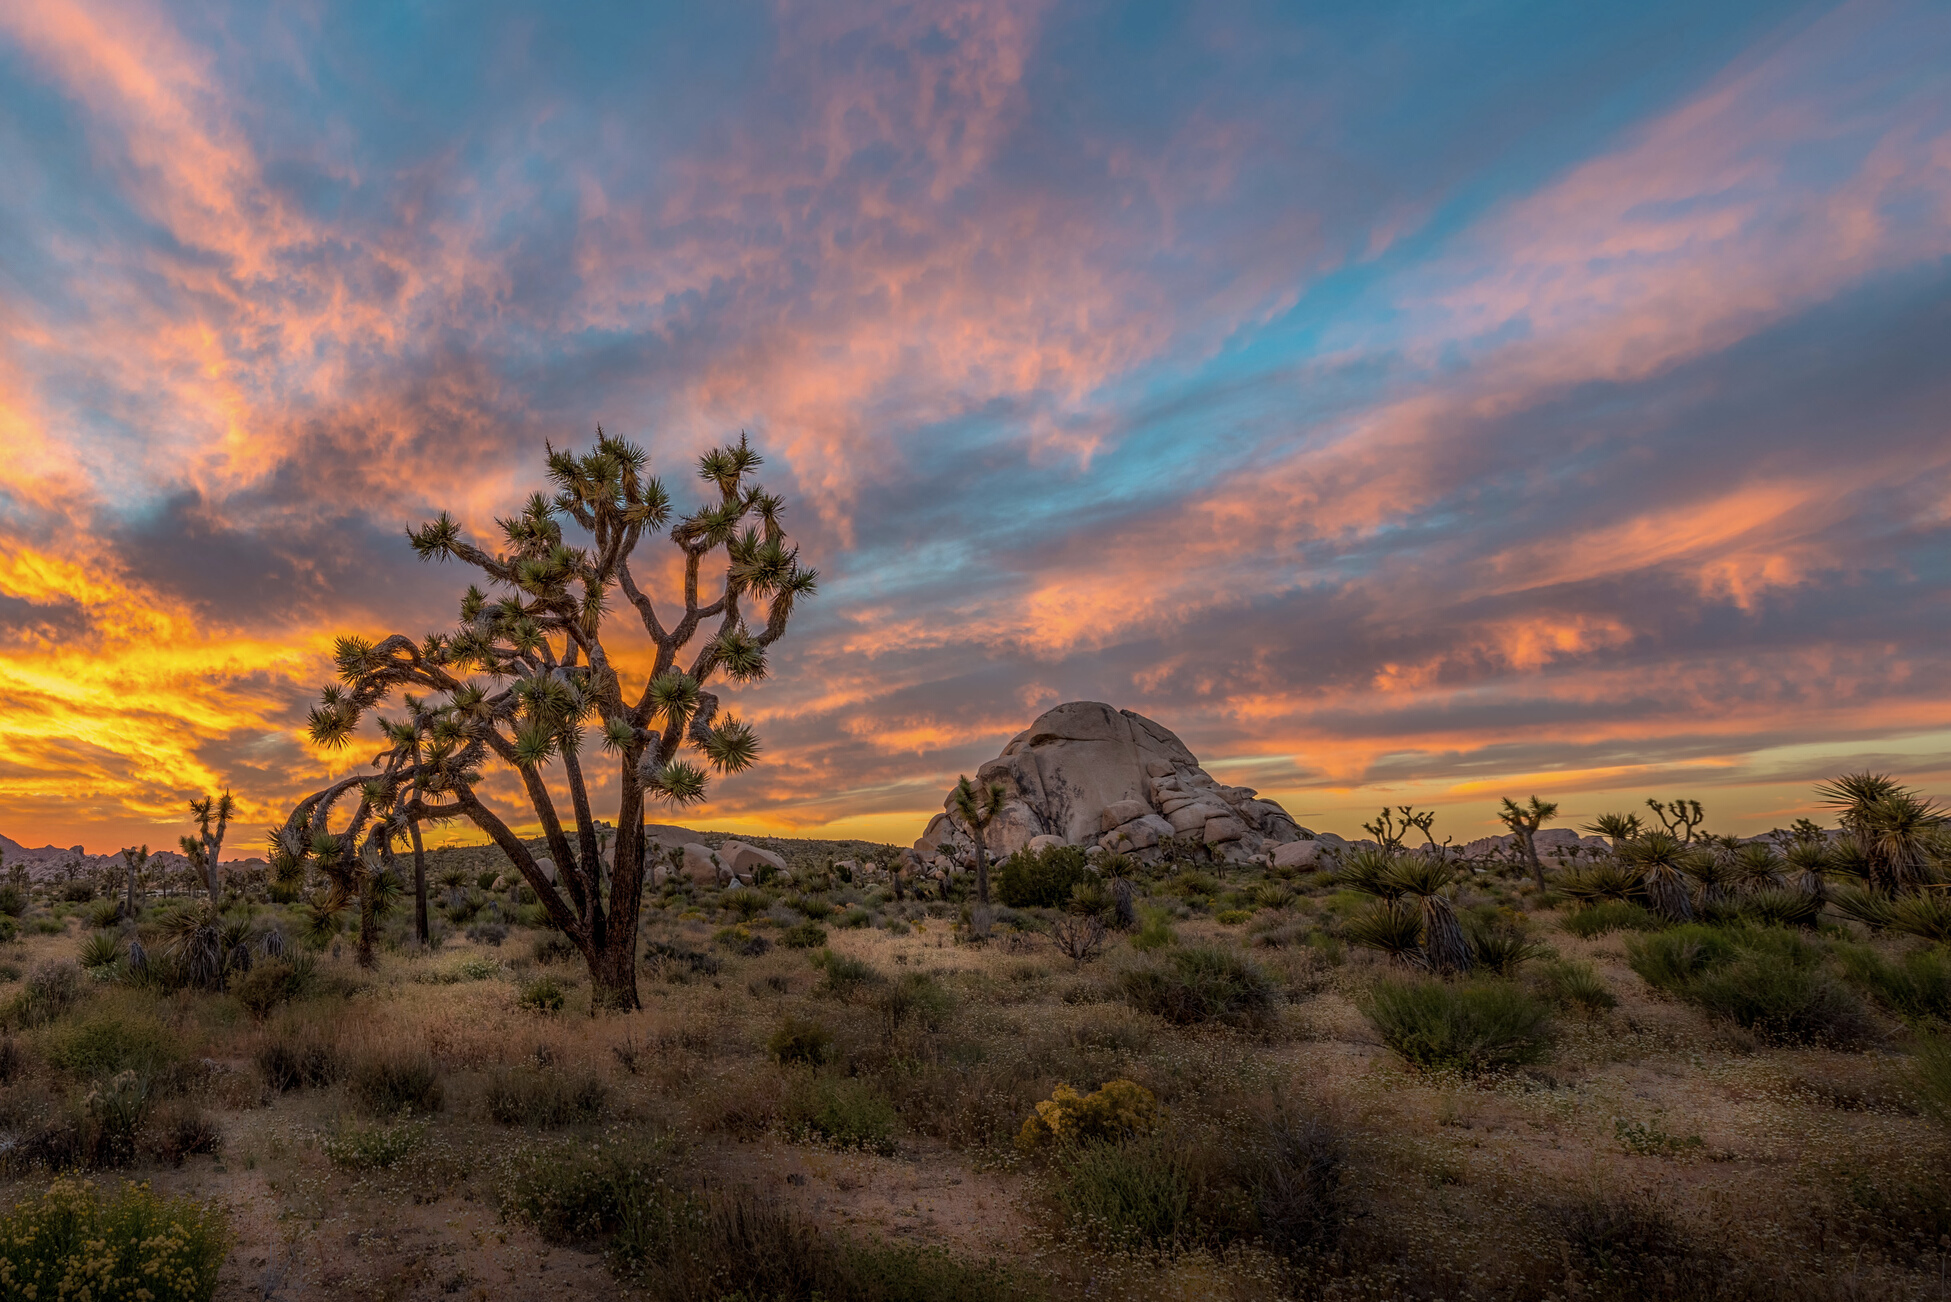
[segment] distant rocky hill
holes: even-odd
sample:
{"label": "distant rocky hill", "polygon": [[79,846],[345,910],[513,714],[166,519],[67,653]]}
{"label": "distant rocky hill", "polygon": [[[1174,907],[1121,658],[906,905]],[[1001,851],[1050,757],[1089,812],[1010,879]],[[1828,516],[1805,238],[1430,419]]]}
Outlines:
{"label": "distant rocky hill", "polygon": [[[124,862],[119,854],[88,855],[81,846],[63,848],[51,845],[31,849],[0,833],[0,856],[7,865],[24,864],[32,881],[59,880],[70,876],[92,877],[109,868],[120,870]],[[177,871],[188,867],[188,860],[176,850],[152,851],[147,867],[153,872]],[[254,861],[239,858],[223,860],[226,863],[246,864]]]}
{"label": "distant rocky hill", "polygon": [[[1001,784],[1007,802],[985,833],[986,850],[995,857],[1047,844],[1100,845],[1106,849],[1147,855],[1169,837],[1197,839],[1225,858],[1254,859],[1274,845],[1314,838],[1276,802],[1260,798],[1254,789],[1223,784],[1211,777],[1175,733],[1146,717],[1097,702],[1069,702],[1045,712],[976,772],[977,785]],[[932,819],[913,851],[927,863],[948,857],[959,861],[973,854],[973,841],[959,822],[946,811]]]}

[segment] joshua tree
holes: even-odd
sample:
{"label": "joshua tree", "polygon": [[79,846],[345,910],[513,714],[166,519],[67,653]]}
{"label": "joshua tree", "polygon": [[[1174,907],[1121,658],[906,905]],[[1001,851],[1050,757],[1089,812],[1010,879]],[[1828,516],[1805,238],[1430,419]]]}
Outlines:
{"label": "joshua tree", "polygon": [[1702,806],[1698,800],[1678,799],[1665,803],[1649,797],[1645,803],[1660,820],[1665,831],[1674,836],[1683,844],[1691,843],[1695,838],[1696,830],[1704,820]]}
{"label": "joshua tree", "polygon": [[1607,837],[1616,852],[1622,845],[1640,836],[1643,827],[1637,814],[1606,813],[1600,815],[1592,822],[1583,826],[1581,830],[1589,834]]}
{"label": "joshua tree", "polygon": [[1542,802],[1535,794],[1530,797],[1528,805],[1521,807],[1507,797],[1503,798],[1499,818],[1518,839],[1522,852],[1532,868],[1536,885],[1541,892],[1545,889],[1545,881],[1541,862],[1536,850],[1535,835],[1543,823],[1556,817],[1558,808],[1556,802]]}
{"label": "joshua tree", "polygon": [[955,810],[973,839],[976,864],[978,905],[987,906],[989,902],[989,886],[986,844],[986,829],[1000,813],[1006,800],[1005,790],[1000,782],[992,782],[987,788],[978,788],[963,774],[952,794]]}
{"label": "joshua tree", "polygon": [[1889,895],[1919,889],[1930,881],[1929,853],[1936,835],[1948,820],[1944,810],[1884,774],[1851,773],[1816,788],[1824,804],[1838,809],[1843,830],[1859,844],[1868,858],[1868,875],[1872,888]]}
{"label": "joshua tree", "polygon": [[138,848],[125,848],[120,851],[127,867],[127,892],[125,908],[126,916],[132,921],[136,915],[136,895],[138,875],[146,865],[149,855],[148,847],[144,844]]}
{"label": "joshua tree", "polygon": [[[762,459],[744,438],[699,457],[698,473],[715,492],[707,504],[675,520],[667,489],[647,473],[645,451],[599,430],[589,453],[547,450],[553,497],[538,493],[500,525],[507,550],[492,553],[464,539],[459,524],[445,512],[407,537],[423,560],[457,560],[480,571],[497,596],[470,585],[461,602],[459,628],[422,639],[341,637],[335,652],[341,683],[326,688],[309,721],[314,742],[335,748],[350,741],[363,715],[399,689],[432,692],[424,732],[414,719],[381,725],[389,746],[378,759],[382,778],[360,798],[373,854],[382,858],[392,836],[428,819],[466,818],[493,839],[587,963],[599,1006],[637,1008],[635,949],[646,861],[645,799],[681,806],[704,800],[709,780],[705,767],[678,754],[687,743],[718,773],[740,772],[755,763],[760,745],[748,724],[718,714],[718,699],[705,686],[716,674],[744,684],[765,677],[769,648],[784,634],[797,605],[816,591],[817,572],[803,567],[781,524],[782,501],[750,480]],[[618,766],[615,862],[606,893],[583,753],[591,732]],[[476,790],[488,768],[508,771],[521,783],[559,877],[551,882],[528,846]],[[681,605],[661,613],[631,566],[638,544],[666,528],[683,576]],[[649,672],[628,687],[603,638],[613,595],[619,590],[634,610],[652,650]],[[564,541],[565,521],[589,535],[582,547]],[[565,788],[574,817],[566,829],[557,802]],[[723,581],[702,571],[722,551]],[[296,810],[286,831],[302,833],[306,821]],[[544,777],[551,764],[559,765],[554,791]],[[422,738],[417,759],[408,736]]]}
{"label": "joshua tree", "polygon": [[195,837],[185,836],[179,839],[182,851],[201,879],[207,882],[212,905],[220,903],[220,853],[227,826],[236,809],[232,797],[227,790],[221,797],[208,797],[191,801],[189,807],[198,824],[198,833]]}
{"label": "joshua tree", "polygon": [[1382,950],[1396,961],[1440,972],[1469,973],[1475,955],[1444,891],[1455,879],[1452,865],[1426,856],[1393,856],[1377,850],[1362,850],[1350,856],[1337,875],[1344,885],[1376,898],[1377,903],[1349,923],[1348,934],[1355,943]]}

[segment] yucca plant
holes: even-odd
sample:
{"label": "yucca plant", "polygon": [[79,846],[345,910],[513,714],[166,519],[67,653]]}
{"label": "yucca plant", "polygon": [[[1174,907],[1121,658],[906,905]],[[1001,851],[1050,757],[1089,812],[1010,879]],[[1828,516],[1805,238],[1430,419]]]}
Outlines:
{"label": "yucca plant", "polygon": [[1785,885],[1783,871],[1786,863],[1773,846],[1763,840],[1742,844],[1734,849],[1728,861],[1734,887],[1739,894],[1750,894],[1760,890],[1779,889]]}
{"label": "yucca plant", "polygon": [[1846,885],[1835,888],[1829,894],[1826,904],[1841,914],[1876,930],[1882,930],[1890,927],[1893,907],[1893,900],[1864,886]]}
{"label": "yucca plant", "polygon": [[1943,809],[1886,775],[1864,772],[1847,774],[1816,788],[1821,801],[1838,811],[1840,824],[1862,846],[1866,859],[1871,886],[1890,895],[1916,889],[1929,883],[1931,852],[1948,816]]}
{"label": "yucca plant", "polygon": [[1339,886],[1382,899],[1396,899],[1405,892],[1391,877],[1397,860],[1383,851],[1371,848],[1363,848],[1350,853],[1342,862],[1336,873],[1336,881]]}
{"label": "yucca plant", "polygon": [[1942,889],[1929,889],[1897,900],[1890,906],[1887,925],[1889,929],[1936,943],[1951,942],[1951,894]]}
{"label": "yucca plant", "polygon": [[1557,889],[1573,898],[1587,904],[1608,900],[1628,901],[1643,892],[1642,874],[1637,866],[1618,858],[1602,858],[1589,863],[1574,871],[1560,875]]}
{"label": "yucca plant", "polygon": [[168,951],[190,983],[208,989],[221,989],[224,979],[226,952],[223,947],[221,930],[224,921],[214,905],[205,902],[185,905],[165,916],[161,924]]}
{"label": "yucca plant", "polygon": [[1640,818],[1637,814],[1606,813],[1598,816],[1593,822],[1583,826],[1581,830],[1589,834],[1607,837],[1616,851],[1626,843],[1637,839],[1643,830]]}
{"label": "yucca plant", "polygon": [[1434,971],[1449,973],[1469,973],[1473,958],[1471,946],[1445,893],[1455,880],[1454,866],[1437,858],[1420,855],[1398,857],[1390,866],[1385,881],[1402,896],[1416,899],[1421,915],[1422,945],[1427,965]]}
{"label": "yucca plant", "polygon": [[91,971],[111,969],[121,961],[123,956],[122,944],[118,937],[108,932],[97,932],[84,941],[77,960],[83,969]]}
{"label": "yucca plant", "polygon": [[1712,849],[1696,848],[1687,852],[1678,862],[1678,867],[1693,883],[1693,907],[1697,913],[1705,913],[1727,903],[1731,895],[1731,888],[1735,879],[1730,863]]}
{"label": "yucca plant", "polygon": [[[422,560],[456,560],[480,572],[495,595],[471,585],[461,599],[458,626],[420,639],[343,637],[334,649],[339,681],[324,689],[308,720],[313,743],[335,749],[350,743],[365,715],[400,691],[408,716],[380,723],[385,745],[368,780],[349,779],[299,803],[274,842],[274,864],[288,871],[315,855],[322,834],[333,854],[317,858],[338,891],[375,881],[421,822],[466,818],[496,843],[535,894],[551,925],[576,945],[588,966],[596,1006],[637,1008],[637,938],[646,873],[646,801],[686,807],[706,798],[710,769],[725,775],[751,768],[761,747],[749,724],[718,714],[719,700],[706,686],[715,677],[754,683],[769,673],[768,653],[818,583],[782,527],[783,501],[752,481],[762,459],[744,436],[697,459],[709,500],[678,519],[642,448],[601,431],[585,455],[549,447],[545,464],[554,495],[536,494],[500,524],[500,550],[475,546],[448,512],[408,534]],[[491,770],[516,777],[542,831],[555,877],[477,789]],[[632,568],[640,542],[662,531],[668,536],[682,581],[682,605],[660,610]],[[616,798],[614,864],[606,873],[583,760],[592,740],[612,756]],[[613,661],[604,632],[620,592],[647,642],[644,673],[626,684],[635,656]],[[332,803],[358,787],[359,805],[343,828],[328,826]],[[587,535],[580,547],[565,538],[565,522]],[[557,800],[564,791],[574,812],[566,827]],[[723,585],[699,580],[723,562]]]}
{"label": "yucca plant", "polygon": [[976,871],[977,903],[985,907],[989,902],[989,883],[986,830],[1004,808],[1005,790],[1001,782],[993,782],[980,789],[962,774],[952,794],[954,815],[961,820],[973,841]]}
{"label": "yucca plant", "polygon": [[1799,840],[1790,845],[1786,851],[1784,868],[1790,887],[1816,900],[1819,904],[1826,900],[1828,892],[1826,874],[1832,870],[1832,857],[1827,843],[1805,840]]}
{"label": "yucca plant", "polygon": [[1815,927],[1824,906],[1821,898],[1788,886],[1768,886],[1748,892],[1741,900],[1739,906],[1742,916],[1767,926]]}
{"label": "yucca plant", "polygon": [[1684,866],[1687,854],[1681,842],[1670,833],[1662,831],[1649,833],[1620,847],[1617,853],[1622,863],[1638,872],[1650,907],[1656,914],[1669,923],[1686,923],[1693,919],[1694,913]]}
{"label": "yucca plant", "polygon": [[1384,898],[1377,901],[1345,924],[1344,935],[1350,943],[1382,952],[1395,964],[1424,970],[1428,965],[1422,946],[1423,920],[1420,910],[1397,898]]}

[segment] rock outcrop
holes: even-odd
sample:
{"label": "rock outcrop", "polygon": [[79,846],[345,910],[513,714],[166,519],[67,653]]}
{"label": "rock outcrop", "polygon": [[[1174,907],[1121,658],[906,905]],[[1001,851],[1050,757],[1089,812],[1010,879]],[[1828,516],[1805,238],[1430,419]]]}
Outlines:
{"label": "rock outcrop", "polygon": [[[1148,856],[1168,837],[1198,840],[1226,859],[1260,858],[1269,846],[1312,838],[1276,802],[1260,799],[1254,789],[1221,784],[1205,772],[1178,736],[1149,718],[1096,702],[1072,702],[1052,708],[1006,745],[1000,756],[977,769],[977,785],[1001,784],[1007,800],[984,834],[988,854],[999,859],[1020,849],[1056,844],[1085,845]],[[945,812],[932,820],[913,848],[921,861],[933,863],[945,855],[961,863],[973,857],[973,842],[958,821]]]}

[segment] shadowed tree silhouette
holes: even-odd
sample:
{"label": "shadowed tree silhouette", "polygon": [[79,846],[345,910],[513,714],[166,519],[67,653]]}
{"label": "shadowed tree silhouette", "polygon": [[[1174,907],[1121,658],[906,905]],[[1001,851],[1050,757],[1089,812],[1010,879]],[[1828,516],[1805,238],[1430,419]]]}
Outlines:
{"label": "shadowed tree silhouette", "polygon": [[1542,802],[1534,793],[1527,806],[1520,806],[1507,797],[1503,798],[1499,818],[1517,838],[1522,851],[1533,870],[1535,882],[1540,892],[1546,888],[1541,861],[1536,851],[1535,835],[1543,823],[1556,817],[1558,806],[1553,802]]}
{"label": "shadowed tree silhouette", "polygon": [[231,794],[227,791],[220,797],[205,797],[190,802],[190,809],[198,824],[198,835],[180,837],[181,850],[207,884],[212,905],[219,903],[220,887],[220,854],[228,823],[236,810]]}
{"label": "shadowed tree silhouette", "polygon": [[[745,438],[700,456],[697,469],[713,500],[677,520],[664,485],[646,473],[647,453],[598,429],[594,447],[584,455],[548,448],[546,465],[555,495],[534,494],[516,515],[499,521],[506,550],[491,553],[465,540],[457,522],[445,512],[407,536],[422,560],[457,560],[481,572],[495,596],[470,585],[461,602],[459,627],[415,641],[396,634],[376,643],[348,635],[335,648],[340,683],[325,688],[309,719],[312,740],[329,748],[347,745],[364,714],[397,691],[426,691],[432,700],[408,700],[405,720],[381,722],[387,745],[346,834],[323,827],[332,803],[323,791],[295,811],[273,847],[285,860],[315,853],[327,874],[356,887],[385,868],[393,840],[423,821],[464,817],[494,840],[588,964],[598,1005],[637,1008],[635,949],[646,862],[645,801],[687,806],[705,799],[711,771],[737,773],[756,762],[760,744],[747,723],[718,715],[718,699],[704,687],[717,675],[742,684],[766,676],[769,648],[784,634],[798,603],[816,592],[817,572],[802,565],[780,522],[784,503],[751,480],[762,459]],[[558,874],[551,880],[530,848],[482,798],[476,784],[488,770],[511,772],[521,785]],[[614,869],[605,875],[583,758],[591,733],[617,766]],[[627,600],[655,652],[647,673],[628,687],[603,638],[616,592]],[[682,573],[682,602],[660,612],[631,567],[639,542],[664,531]],[[565,521],[588,535],[581,547],[564,540]],[[557,803],[565,793],[572,817],[566,827]],[[306,846],[322,834],[329,856]],[[679,757],[688,744],[703,763]]]}

